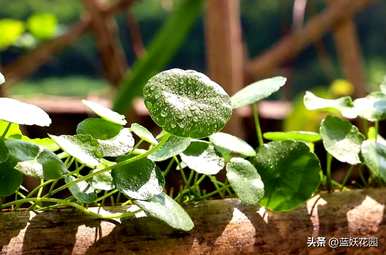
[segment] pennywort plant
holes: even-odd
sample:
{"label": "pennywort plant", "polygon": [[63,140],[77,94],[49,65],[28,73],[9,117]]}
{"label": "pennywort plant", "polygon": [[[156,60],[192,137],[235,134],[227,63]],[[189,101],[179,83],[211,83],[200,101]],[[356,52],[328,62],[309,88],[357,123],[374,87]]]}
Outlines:
{"label": "pennywort plant", "polygon": [[[371,173],[370,180],[373,184],[386,183],[386,167],[385,163],[386,151],[386,144],[384,139],[379,133],[379,122],[386,119],[386,83],[380,84],[380,91],[371,93],[365,97],[353,100],[348,96],[335,99],[326,99],[318,97],[310,92],[306,92],[304,99],[304,103],[307,108],[311,110],[317,110],[321,109],[330,112],[338,113],[346,119],[330,115],[323,119],[320,125],[320,134],[325,148],[328,153],[327,170],[332,168],[330,166],[332,158],[344,163],[351,165],[347,173],[344,184],[351,174],[353,166],[360,166],[360,170],[363,166],[367,166]],[[364,133],[363,133],[347,119],[354,119],[359,118],[366,123]],[[369,128],[367,122],[371,123]],[[328,182],[327,186],[332,186]],[[328,178],[329,172],[326,173]]]}
{"label": "pennywort plant", "polygon": [[[124,116],[94,102],[84,100],[83,103],[97,116],[84,119],[77,127],[75,135],[51,135],[43,139],[30,139],[22,134],[18,125],[33,125],[48,126],[51,121],[47,114],[40,108],[7,98],[0,98],[0,131],[2,135],[0,141],[0,183],[1,209],[28,206],[31,210],[40,211],[61,207],[72,207],[92,217],[103,219],[119,219],[147,215],[160,219],[176,229],[188,231],[194,227],[193,222],[179,203],[205,199],[215,196],[223,197],[236,194],[243,203],[254,205],[259,204],[271,210],[286,211],[299,206],[316,192],[321,180],[319,161],[310,145],[321,138],[319,134],[300,132],[288,134],[265,134],[269,140],[273,135],[283,138],[265,144],[257,110],[258,102],[280,89],[287,80],[282,77],[275,77],[251,84],[231,97],[216,83],[203,74],[190,70],[171,69],[157,74],[148,81],[143,90],[144,101],[152,119],[162,130],[157,136],[138,123],[128,124]],[[249,105],[253,108],[259,147],[254,148],[239,138],[221,131],[230,118],[234,109]],[[172,172],[179,173],[181,180],[178,190],[165,190],[165,181]],[[30,191],[22,186],[23,174],[41,179],[40,185]],[[103,207],[108,204],[121,206],[121,212],[113,212]],[[214,186],[214,191],[207,191],[200,185],[207,180]],[[223,169],[227,178],[224,182],[215,177]]]}

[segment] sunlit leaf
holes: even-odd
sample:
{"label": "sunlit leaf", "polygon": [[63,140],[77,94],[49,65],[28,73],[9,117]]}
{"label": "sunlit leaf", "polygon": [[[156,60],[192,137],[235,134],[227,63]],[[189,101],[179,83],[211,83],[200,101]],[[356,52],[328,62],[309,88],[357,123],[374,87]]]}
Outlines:
{"label": "sunlit leaf", "polygon": [[96,139],[89,135],[83,135],[79,134],[74,136],[66,135],[57,136],[53,135],[50,135],[50,138],[56,142],[62,150],[66,152],[70,155],[78,160],[82,163],[92,168],[98,166],[100,162],[99,163],[99,158],[103,156],[99,143]]}
{"label": "sunlit leaf", "polygon": [[261,80],[253,83],[240,90],[236,94],[231,97],[231,101],[233,109],[241,107],[246,105],[253,104],[263,99],[268,97],[278,90],[287,82],[285,77],[278,76],[272,78]]}
{"label": "sunlit leaf", "polygon": [[220,170],[224,168],[224,159],[218,156],[215,151],[213,145],[208,145],[210,144],[203,142],[197,141],[191,143],[189,147],[182,153],[180,155],[182,160],[189,168],[194,170],[199,173],[209,175],[213,175],[217,174]]}
{"label": "sunlit leaf", "polygon": [[0,75],[0,85],[4,83],[5,83],[5,78],[3,74],[1,72]]}
{"label": "sunlit leaf", "polygon": [[321,123],[320,131],[325,149],[335,158],[342,162],[345,162],[353,165],[361,163],[359,156],[361,145],[365,137],[359,132],[358,128],[353,125],[348,121],[335,117],[331,116],[327,116]]}
{"label": "sunlit leaf", "polygon": [[275,211],[287,211],[299,206],[311,197],[320,185],[320,172],[321,170],[320,163],[316,155],[310,151],[306,144],[302,142],[288,140],[286,141],[277,141],[271,142],[259,148],[254,164],[263,181],[265,194],[260,201],[261,205]]}
{"label": "sunlit leaf", "polygon": [[354,100],[354,106],[359,116],[370,121],[376,121],[385,120],[386,118],[386,97],[383,93],[377,92],[379,93],[373,93],[363,98],[361,98]]}
{"label": "sunlit leaf", "polygon": [[117,167],[112,170],[112,175],[114,183],[117,189],[124,194],[131,198],[142,200],[146,200],[150,199],[154,196],[160,194],[163,190],[163,188],[165,181],[160,171],[154,162],[148,159],[141,159],[125,165],[120,167]]}
{"label": "sunlit leaf", "polygon": [[375,176],[379,176],[380,177],[385,181],[386,181],[386,145],[382,143],[380,143],[373,141],[367,140],[362,143],[361,148],[361,154],[365,164]]}
{"label": "sunlit leaf", "polygon": [[294,140],[308,142],[313,143],[318,141],[321,140],[321,136],[318,133],[309,131],[289,131],[287,132],[268,132],[264,133],[264,138],[270,140],[276,141],[287,140]]}
{"label": "sunlit leaf", "polygon": [[1,19],[0,22],[0,49],[4,49],[9,47],[16,43],[17,41],[23,33],[24,31],[24,26],[23,22],[17,20],[9,19]]}
{"label": "sunlit leaf", "polygon": [[130,129],[136,135],[143,140],[151,144],[158,144],[158,142],[156,138],[154,137],[150,131],[141,125],[136,123],[132,123]]}
{"label": "sunlit leaf", "polygon": [[99,145],[104,157],[116,157],[121,156],[127,153],[131,150],[133,149],[134,142],[135,142],[133,137],[131,133],[128,128],[123,128],[119,133],[118,135],[109,139],[105,140],[98,139]]}
{"label": "sunlit leaf", "polygon": [[[8,137],[16,138],[20,138],[22,137],[22,133],[20,129],[18,124],[12,123],[8,129],[7,134],[6,132],[5,138],[10,138]],[[8,126],[9,122],[2,120],[0,120],[0,135],[2,135],[4,133]]]}
{"label": "sunlit leaf", "polygon": [[97,115],[106,120],[120,125],[125,125],[127,122],[124,116],[116,112],[115,112],[108,108],[97,103],[90,101],[86,100],[82,100],[82,103],[85,105],[92,111]]}
{"label": "sunlit leaf", "polygon": [[216,132],[218,133],[212,134],[209,138],[209,140],[217,147],[221,149],[235,153],[241,154],[242,155],[252,157],[250,156],[255,156],[256,154],[255,150],[248,144],[244,141],[239,138],[229,134],[220,132]]}
{"label": "sunlit leaf", "polygon": [[186,149],[187,149],[191,142],[191,138],[180,137],[176,137],[178,136],[171,135],[168,139],[166,143],[162,146],[149,155],[148,158],[154,161],[163,161],[177,155],[181,153]]}
{"label": "sunlit leaf", "polygon": [[38,13],[40,14],[35,14],[29,17],[27,21],[27,27],[29,31],[30,31],[32,35],[40,39],[44,40],[53,38],[56,35],[57,31],[57,21],[56,17],[52,14],[46,13]]}
{"label": "sunlit leaf", "polygon": [[171,69],[160,73],[151,78],[145,86],[143,92],[146,106],[150,113],[151,118],[161,127],[166,131],[172,134],[183,137],[201,138],[206,137],[215,132],[221,130],[230,118],[232,112],[230,98],[223,88],[203,74],[192,70]]}
{"label": "sunlit leaf", "polygon": [[[96,174],[98,175],[94,175],[91,181],[91,184],[95,190],[104,190],[108,191],[113,189],[114,187],[113,180],[112,176],[110,172],[104,172],[100,173]],[[101,164],[95,169],[92,171],[98,171],[107,167],[111,167],[116,163],[102,159],[101,160]]]}
{"label": "sunlit leaf", "polygon": [[164,193],[162,193],[147,201],[142,201],[138,200],[134,202],[148,214],[153,217],[157,218],[163,221],[173,228],[182,230],[186,231],[190,231],[194,226],[193,222],[189,216],[181,206],[171,198]]}
{"label": "sunlit leaf", "polygon": [[257,204],[264,195],[264,184],[261,179],[261,178],[256,169],[250,162],[242,158],[232,158],[230,162],[227,164],[226,169],[227,173],[226,174],[227,178],[233,189],[242,202],[249,204]]}
{"label": "sunlit leaf", "polygon": [[356,118],[357,116],[356,110],[354,109],[353,104],[351,97],[347,96],[336,99],[326,99],[318,97],[311,92],[307,91],[305,94],[304,99],[304,104],[307,109],[310,110],[329,109],[333,109],[339,111],[344,117],[349,118]]}
{"label": "sunlit leaf", "polygon": [[21,102],[17,100],[9,98],[0,98],[0,120],[4,120],[6,121],[23,125],[29,125],[48,126],[51,124],[51,120],[47,113],[40,108],[34,105]]}

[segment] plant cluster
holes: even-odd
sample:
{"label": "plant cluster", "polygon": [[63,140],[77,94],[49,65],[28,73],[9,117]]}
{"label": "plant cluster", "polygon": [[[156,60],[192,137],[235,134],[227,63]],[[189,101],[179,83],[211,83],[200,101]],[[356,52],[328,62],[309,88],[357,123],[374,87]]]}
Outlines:
{"label": "plant cluster", "polygon": [[[79,123],[75,135],[51,135],[43,139],[32,139],[22,134],[18,125],[31,125],[48,126],[51,122],[49,116],[40,108],[8,98],[0,98],[0,129],[2,133],[0,141],[0,195],[4,198],[0,208],[16,208],[27,204],[31,210],[41,211],[61,207],[73,207],[90,216],[102,219],[119,219],[147,215],[160,219],[176,229],[190,231],[194,225],[189,216],[177,202],[184,202],[205,199],[215,195],[224,196],[235,193],[243,203],[254,205],[259,204],[271,210],[286,211],[297,207],[313,195],[324,178],[318,158],[313,151],[313,144],[322,138],[327,151],[338,160],[354,164],[365,162],[373,172],[382,175],[377,154],[383,153],[383,145],[372,138],[366,141],[356,128],[347,121],[328,116],[321,124],[321,134],[301,131],[264,133],[265,138],[275,141],[264,144],[256,103],[280,89],[287,80],[281,76],[256,82],[244,88],[231,97],[216,83],[203,74],[190,70],[171,69],[157,74],[148,81],[143,90],[144,101],[152,119],[162,130],[156,137],[141,124],[133,123],[128,127],[124,116],[94,102],[82,101],[97,117],[88,118]],[[230,119],[233,110],[248,105],[252,105],[259,146],[256,150],[240,138],[220,131]],[[354,117],[350,99],[325,100],[308,93],[305,97],[306,106],[311,109],[331,107],[338,109],[346,116]],[[176,195],[165,190],[165,177],[174,169],[181,175],[182,183]],[[23,175],[38,177],[42,182],[31,191],[22,186]],[[110,204],[122,205],[120,212],[110,211],[106,208],[94,210],[93,206],[103,207],[106,199],[111,199]],[[201,183],[208,178],[215,188],[214,192],[207,192],[200,187]],[[226,178],[224,182],[217,180],[216,175],[225,168]],[[370,113],[367,108],[366,114],[378,120],[379,112]],[[358,100],[361,106],[361,100],[379,100],[372,94],[370,98]],[[360,150],[363,158],[359,156]]]}

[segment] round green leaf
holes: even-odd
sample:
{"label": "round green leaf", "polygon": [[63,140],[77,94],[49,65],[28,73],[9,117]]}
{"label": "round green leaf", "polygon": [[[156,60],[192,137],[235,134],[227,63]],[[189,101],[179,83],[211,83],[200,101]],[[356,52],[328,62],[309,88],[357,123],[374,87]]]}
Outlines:
{"label": "round green leaf", "polygon": [[241,107],[246,105],[253,104],[263,99],[268,97],[278,90],[287,82],[285,77],[278,76],[272,78],[261,80],[253,83],[240,90],[236,94],[231,97],[231,101],[233,109]]}
{"label": "round green leaf", "polygon": [[[95,190],[103,190],[108,191],[113,189],[114,187],[113,180],[112,176],[110,172],[103,172],[96,175],[94,175],[91,181],[91,184]],[[98,171],[107,167],[111,167],[116,163],[103,159],[101,159],[101,164],[92,172],[97,171]]]}
{"label": "round green leaf", "polygon": [[344,117],[349,118],[356,118],[357,116],[356,110],[353,106],[353,103],[351,97],[347,96],[336,99],[327,99],[321,98],[313,94],[312,92],[306,91],[304,98],[304,103],[305,107],[309,110],[329,109],[333,109],[339,111]]}
{"label": "round green leaf", "polygon": [[99,145],[104,157],[116,157],[121,156],[127,153],[134,148],[133,147],[133,146],[135,142],[133,137],[131,133],[128,128],[123,128],[119,133],[118,135],[110,139],[104,140],[98,139]]}
{"label": "round green leaf", "polygon": [[121,125],[125,125],[127,122],[124,116],[116,112],[115,112],[108,108],[97,103],[90,101],[86,100],[82,100],[82,103],[85,105],[97,115],[102,118],[113,123],[115,123]]}
{"label": "round green leaf", "polygon": [[259,148],[254,164],[263,180],[265,193],[263,198],[259,201],[261,205],[275,211],[287,211],[298,206],[310,198],[317,189],[320,183],[320,172],[321,170],[320,163],[316,155],[310,151],[306,144],[302,142],[288,140],[286,141],[277,141],[271,142]]}
{"label": "round green leaf", "polygon": [[318,141],[321,140],[321,136],[317,133],[316,132],[304,131],[290,131],[286,132],[268,132],[264,133],[264,138],[270,140],[276,141],[289,140],[294,140],[308,142],[313,143]]}
{"label": "round green leaf", "polygon": [[190,169],[194,170],[199,173],[209,175],[213,175],[217,174],[220,170],[224,168],[224,159],[218,156],[215,151],[213,145],[209,145],[208,143],[197,141],[191,143],[189,147],[182,153],[180,155],[182,160]]}
{"label": "round green leaf", "polygon": [[55,179],[59,178],[67,171],[64,165],[60,159],[52,152],[33,144],[19,140],[13,139],[9,139],[5,141],[9,152],[9,160],[10,164],[14,166],[16,170],[17,170],[26,175],[28,175],[46,179]]}
{"label": "round green leaf", "polygon": [[61,149],[78,160],[82,163],[92,168],[93,168],[99,165],[99,158],[103,156],[99,143],[96,139],[89,135],[84,135],[80,134],[75,136],[65,135],[58,136],[50,135],[50,138],[58,144]]}
{"label": "round green leaf", "polygon": [[[85,181],[80,181],[82,182],[75,183],[73,184],[68,188],[73,196],[80,202],[83,203],[92,203],[97,199],[97,195],[92,185],[89,183]],[[76,178],[72,176],[68,176],[66,177],[65,178],[65,182],[68,183],[75,180]]]}
{"label": "round green leaf", "polygon": [[118,167],[112,170],[112,175],[114,183],[117,189],[124,194],[131,198],[142,200],[146,200],[150,199],[154,196],[160,194],[163,190],[163,188],[165,181],[162,174],[154,162],[150,160],[145,158],[145,159],[138,160],[120,167]]}
{"label": "round green leaf", "polygon": [[21,140],[37,145],[42,148],[46,149],[53,152],[58,150],[60,149],[59,147],[52,139],[48,138],[36,138],[32,139],[28,137],[23,135],[22,137],[21,135]]}
{"label": "round green leaf", "polygon": [[0,139],[0,163],[2,163],[8,160],[9,154],[8,148],[7,148],[5,143],[3,139]]}
{"label": "round green leaf", "polygon": [[143,140],[151,144],[158,144],[158,142],[157,140],[150,131],[141,125],[136,123],[132,123],[130,129],[136,135]]}
{"label": "round green leaf", "polygon": [[386,118],[386,96],[382,93],[373,93],[363,98],[359,98],[355,100],[354,101],[354,106],[359,116],[370,121],[376,121],[385,120]]}
{"label": "round green leaf", "polygon": [[378,143],[374,141],[367,140],[362,143],[361,148],[361,153],[363,160],[366,165],[374,175],[381,177],[385,182],[386,180],[386,145],[384,144]]}
{"label": "round green leaf", "polygon": [[171,69],[160,73],[151,78],[144,87],[143,92],[146,106],[149,111],[152,118],[158,125],[168,132],[178,136],[186,137],[199,138],[206,137],[213,133],[222,129],[230,118],[232,111],[230,99],[228,95],[221,86],[216,83],[203,74],[192,70]]}
{"label": "round green leaf", "polygon": [[112,138],[118,135],[122,128],[122,126],[100,118],[88,118],[79,123],[76,130],[77,134],[88,134],[92,136],[97,139],[101,139],[104,140]]}
{"label": "round green leaf", "polygon": [[345,162],[353,165],[361,163],[359,156],[361,145],[364,139],[364,137],[355,126],[348,121],[336,117],[328,116],[321,122],[320,132],[323,142],[325,149],[335,158],[342,162]]}
{"label": "round green leaf", "polygon": [[0,84],[1,86],[4,82],[5,84],[5,78],[3,74],[1,72],[0,74]]}
{"label": "round green leaf", "polygon": [[134,202],[142,209],[151,216],[163,221],[173,228],[185,231],[189,231],[194,228],[194,224],[189,216],[183,208],[176,202],[171,198],[164,193],[154,196],[150,201],[142,201],[138,200]]}
{"label": "round green leaf", "polygon": [[226,174],[227,178],[233,189],[242,202],[253,205],[258,204],[259,200],[264,196],[264,184],[262,181],[260,176],[254,166],[248,161],[242,158],[232,158],[230,162],[227,164],[226,169],[227,173]]}
{"label": "round green leaf", "polygon": [[171,135],[165,144],[156,150],[150,155],[149,154],[148,158],[154,161],[163,161],[177,155],[181,153],[186,149],[187,149],[191,142],[191,138],[180,137],[172,135]]}
{"label": "round green leaf", "polygon": [[47,113],[40,108],[34,105],[21,102],[17,100],[9,98],[0,98],[0,119],[13,123],[24,125],[29,125],[48,126],[51,124],[51,120]]}
{"label": "round green leaf", "polygon": [[242,155],[252,157],[250,156],[255,156],[256,154],[255,150],[248,144],[244,141],[239,138],[229,134],[220,132],[216,132],[218,133],[212,134],[209,138],[209,140],[217,147],[221,150],[224,150],[240,154]]}
{"label": "round green leaf", "polygon": [[7,161],[0,164],[0,196],[7,196],[13,194],[18,189],[21,184],[23,180],[23,178],[22,174],[18,171],[14,169],[14,165],[13,165],[8,161]]}
{"label": "round green leaf", "polygon": [[[5,136],[5,138],[10,138],[8,137],[17,138],[22,137],[22,133],[20,129],[18,124],[12,123],[9,128]],[[1,120],[0,121],[0,134],[1,136],[6,129],[9,123],[9,122]]]}

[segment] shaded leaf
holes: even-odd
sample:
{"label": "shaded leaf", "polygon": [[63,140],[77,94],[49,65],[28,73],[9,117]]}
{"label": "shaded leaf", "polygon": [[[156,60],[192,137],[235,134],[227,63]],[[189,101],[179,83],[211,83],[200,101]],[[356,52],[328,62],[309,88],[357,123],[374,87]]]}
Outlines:
{"label": "shaded leaf", "polygon": [[146,200],[150,199],[154,196],[160,194],[163,190],[163,186],[165,181],[160,171],[154,162],[150,160],[145,158],[145,159],[138,160],[120,167],[114,168],[112,171],[112,175],[114,183],[117,189],[124,194],[131,198],[142,200]]}
{"label": "shaded leaf", "polygon": [[161,127],[166,131],[172,134],[183,137],[202,138],[222,129],[230,118],[232,111],[230,99],[228,95],[221,86],[216,83],[203,74],[192,70],[171,69],[160,73],[154,76],[148,81],[143,90],[145,104],[150,113],[151,118]]}
{"label": "shaded leaf", "polygon": [[163,221],[173,228],[178,229],[185,231],[189,231],[193,229],[194,225],[190,217],[180,205],[171,198],[164,193],[154,196],[150,201],[142,201],[138,200],[134,202],[148,214],[153,217],[157,218]]}
{"label": "shaded leaf", "polygon": [[5,143],[3,139],[0,139],[0,163],[2,163],[8,160],[9,154],[8,148],[7,148]]}
{"label": "shaded leaf", "polygon": [[232,158],[230,162],[227,164],[226,169],[227,173],[226,174],[227,178],[233,189],[242,202],[253,205],[258,204],[259,200],[264,196],[264,184],[261,179],[261,178],[256,169],[250,162],[242,158]]}
{"label": "shaded leaf", "polygon": [[319,186],[320,182],[320,173],[321,169],[319,160],[315,154],[311,152],[305,143],[301,142],[286,140],[288,141],[277,141],[271,142],[259,148],[254,164],[260,175],[264,183],[264,188],[265,192],[264,196],[260,201],[261,205],[275,211],[287,211],[299,206],[312,196]]}
{"label": "shaded leaf", "polygon": [[209,145],[208,143],[197,141],[191,143],[189,147],[182,153],[180,155],[183,163],[185,163],[187,167],[199,173],[209,175],[213,175],[217,174],[220,170],[224,168],[224,159],[218,156],[215,151],[213,145]]}
{"label": "shaded leaf", "polygon": [[287,82],[285,77],[278,76],[272,78],[261,80],[253,83],[245,87],[239,91],[231,97],[231,101],[233,109],[248,105],[253,104],[263,99],[268,97],[278,90]]}
{"label": "shaded leaf", "polygon": [[122,126],[100,118],[87,118],[78,124],[76,132],[78,134],[88,134],[92,136],[97,139],[101,139],[104,140],[112,138],[118,135],[122,128]]}
{"label": "shaded leaf", "polygon": [[242,155],[251,157],[256,155],[255,151],[251,146],[241,139],[232,135],[226,133],[218,132],[214,134],[212,134],[209,138],[209,139],[214,145],[220,149],[240,154]]}
{"label": "shaded leaf", "polygon": [[94,102],[86,100],[82,100],[82,103],[85,105],[97,115],[102,118],[113,123],[115,123],[121,125],[125,125],[127,122],[124,115],[122,115],[106,107]]}
{"label": "shaded leaf", "polygon": [[321,122],[320,132],[325,149],[335,158],[342,162],[345,162],[353,165],[361,163],[359,156],[361,145],[365,137],[359,132],[358,128],[353,125],[348,121],[336,117],[328,116]]}
{"label": "shaded leaf", "polygon": [[[90,203],[94,202],[97,198],[97,195],[92,185],[85,181],[80,181],[82,182],[75,183],[68,188],[73,196],[80,202],[83,203]],[[76,178],[72,176],[68,176],[66,177],[65,178],[65,182],[68,183],[75,180]]]}
{"label": "shaded leaf", "polygon": [[23,178],[22,174],[18,171],[14,169],[14,165],[13,165],[8,161],[7,161],[0,164],[0,196],[7,196],[12,194],[15,193],[21,184],[23,180]]}
{"label": "shaded leaf", "polygon": [[13,123],[24,125],[29,125],[48,126],[51,124],[51,120],[47,113],[40,108],[34,105],[21,102],[17,100],[9,98],[0,98],[0,119]]}
{"label": "shaded leaf", "polygon": [[165,144],[148,156],[148,158],[154,161],[163,161],[177,155],[181,153],[186,149],[187,149],[191,142],[190,138],[179,137],[177,136],[171,135]]}
{"label": "shaded leaf", "polygon": [[350,96],[343,97],[336,99],[326,99],[318,97],[311,92],[307,91],[305,94],[304,99],[303,99],[305,107],[309,110],[329,109],[334,109],[340,112],[344,117],[349,118],[356,118],[357,116],[356,110],[354,109],[352,100]]}

